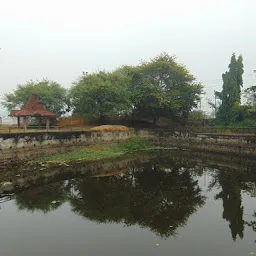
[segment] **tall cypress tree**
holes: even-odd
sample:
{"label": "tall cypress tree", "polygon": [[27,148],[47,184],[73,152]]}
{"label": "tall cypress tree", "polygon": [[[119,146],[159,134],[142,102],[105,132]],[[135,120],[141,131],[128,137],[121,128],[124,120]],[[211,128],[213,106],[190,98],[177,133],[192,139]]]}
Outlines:
{"label": "tall cypress tree", "polygon": [[240,55],[237,59],[235,54],[233,54],[229,65],[229,70],[225,72],[222,76],[223,82],[223,87],[222,92],[215,92],[222,101],[221,105],[218,111],[217,116],[218,119],[225,122],[226,123],[230,122],[234,119],[233,115],[233,111],[236,106],[237,108],[240,104],[241,96],[241,88],[243,85],[243,78],[242,78],[244,71],[243,63],[243,59],[241,55]]}

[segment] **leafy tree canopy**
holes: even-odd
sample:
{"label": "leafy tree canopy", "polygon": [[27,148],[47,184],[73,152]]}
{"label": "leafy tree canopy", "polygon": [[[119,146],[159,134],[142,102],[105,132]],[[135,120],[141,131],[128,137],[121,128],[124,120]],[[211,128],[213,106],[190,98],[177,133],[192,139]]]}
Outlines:
{"label": "leafy tree canopy", "polygon": [[216,92],[216,96],[220,98],[222,102],[220,106],[217,114],[217,118],[222,121],[227,122],[237,121],[233,119],[235,119],[234,112],[235,114],[234,108],[236,108],[240,105],[241,95],[241,88],[243,85],[243,81],[242,77],[244,72],[243,63],[243,59],[241,55],[240,55],[237,59],[235,54],[233,54],[229,65],[229,70],[222,75],[223,83],[223,87],[222,92]]}
{"label": "leafy tree canopy", "polygon": [[72,105],[74,110],[74,114],[78,114],[83,116],[96,117],[100,117],[101,120],[108,115],[119,115],[127,113],[131,107],[130,99],[128,91],[129,77],[123,73],[116,71],[111,73],[100,71],[100,72],[87,75],[83,75],[74,85],[70,92],[70,95],[72,99]]}
{"label": "leafy tree canopy", "polygon": [[135,67],[125,66],[120,69],[131,77],[130,89],[134,115],[143,118],[153,118],[154,122],[160,117],[169,117],[174,119],[181,118],[187,118],[189,111],[194,107],[196,107],[202,93],[203,85],[195,83],[195,79],[191,73],[182,65],[176,62],[176,58],[165,53],[163,53],[148,61],[142,61],[140,65]]}
{"label": "leafy tree canopy", "polygon": [[5,94],[1,103],[3,106],[9,110],[14,109],[18,109],[24,105],[26,101],[27,101],[31,94],[35,94],[42,105],[49,111],[53,112],[59,116],[63,114],[69,110],[68,105],[69,107],[69,100],[67,96],[67,90],[60,85],[56,82],[47,80],[43,79],[45,80],[34,82],[36,81],[30,81],[24,84],[18,85],[16,89],[11,93]]}
{"label": "leafy tree canopy", "polygon": [[256,107],[256,86],[252,86],[248,88],[243,92],[245,93],[245,97],[247,101],[248,106],[252,107],[255,111]]}

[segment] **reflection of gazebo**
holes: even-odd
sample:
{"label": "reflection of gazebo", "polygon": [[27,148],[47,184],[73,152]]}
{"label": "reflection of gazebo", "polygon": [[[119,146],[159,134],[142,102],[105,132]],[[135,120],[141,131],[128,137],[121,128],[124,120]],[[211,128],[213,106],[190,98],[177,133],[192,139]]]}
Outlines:
{"label": "reflection of gazebo", "polygon": [[32,94],[24,105],[20,110],[11,110],[9,116],[17,117],[18,121],[18,127],[20,127],[20,117],[23,117],[23,126],[25,130],[27,127],[27,117],[39,117],[39,123],[41,123],[41,117],[45,117],[46,121],[46,127],[48,130],[50,123],[50,118],[56,118],[56,115],[46,110],[44,106],[39,103],[35,94]]}

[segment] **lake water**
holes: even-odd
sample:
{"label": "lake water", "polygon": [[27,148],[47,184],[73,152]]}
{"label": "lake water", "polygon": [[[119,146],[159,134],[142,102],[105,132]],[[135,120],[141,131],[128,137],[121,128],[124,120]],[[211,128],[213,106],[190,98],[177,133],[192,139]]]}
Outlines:
{"label": "lake water", "polygon": [[139,255],[189,255],[208,256],[225,255],[239,256],[256,254],[256,172],[249,168],[231,167],[231,163],[213,165],[204,161],[203,165],[199,160],[191,164],[192,159],[188,157],[187,161],[165,157],[161,157],[144,163],[131,165],[122,170],[116,170],[110,174],[105,175],[101,173],[92,177],[81,177],[56,181],[43,185],[34,186],[16,194],[2,199],[0,213],[0,255],[7,256],[29,256],[40,255],[44,256],[69,255],[75,256],[86,255],[120,255],[124,256]]}

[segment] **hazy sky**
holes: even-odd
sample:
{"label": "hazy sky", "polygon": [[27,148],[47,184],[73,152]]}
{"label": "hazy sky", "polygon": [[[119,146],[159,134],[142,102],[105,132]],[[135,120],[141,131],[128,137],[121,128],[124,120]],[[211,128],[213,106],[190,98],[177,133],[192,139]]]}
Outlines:
{"label": "hazy sky", "polygon": [[[84,71],[91,72],[100,69],[112,70],[122,64],[137,64],[142,59],[146,60],[162,52],[174,53],[178,58],[179,62],[184,63],[187,67],[198,79],[204,83],[207,94],[204,98],[213,98],[213,90],[220,90],[222,85],[221,74],[226,70],[233,52],[243,55],[245,68],[244,82],[246,88],[256,83],[256,78],[252,72],[256,67],[256,35],[255,31],[256,19],[255,13],[256,5],[256,0],[180,0],[176,1],[170,0],[165,1],[135,0],[126,1],[110,0],[96,0],[92,1],[80,0],[43,0],[7,0],[1,1],[0,12],[0,76],[1,95],[14,89],[16,85],[32,79],[37,80],[46,78],[60,82],[63,86],[68,87]],[[207,110],[207,105],[204,99],[202,107]]]}

